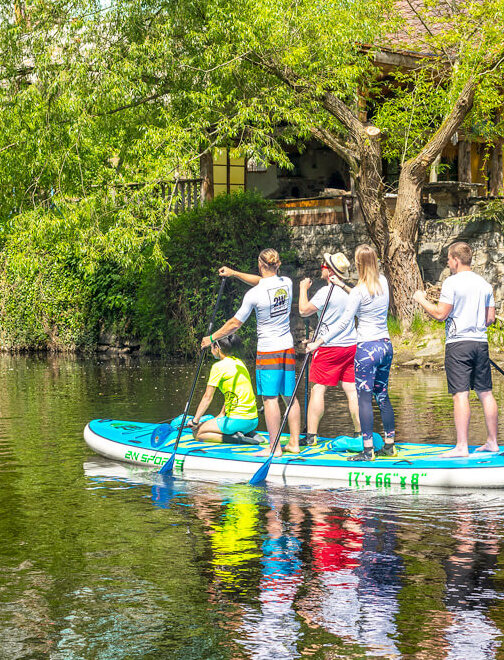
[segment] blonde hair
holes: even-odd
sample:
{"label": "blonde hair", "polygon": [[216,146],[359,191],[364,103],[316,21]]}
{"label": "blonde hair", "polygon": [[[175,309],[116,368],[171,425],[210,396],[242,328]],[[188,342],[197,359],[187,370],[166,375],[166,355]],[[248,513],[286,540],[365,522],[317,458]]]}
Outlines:
{"label": "blonde hair", "polygon": [[366,243],[357,247],[355,254],[355,261],[359,277],[357,286],[364,285],[371,296],[382,294],[383,290],[379,280],[378,259],[375,250]]}
{"label": "blonde hair", "polygon": [[272,270],[277,271],[281,264],[280,258],[278,252],[272,248],[268,248],[261,251],[258,258],[261,262],[268,270]]}

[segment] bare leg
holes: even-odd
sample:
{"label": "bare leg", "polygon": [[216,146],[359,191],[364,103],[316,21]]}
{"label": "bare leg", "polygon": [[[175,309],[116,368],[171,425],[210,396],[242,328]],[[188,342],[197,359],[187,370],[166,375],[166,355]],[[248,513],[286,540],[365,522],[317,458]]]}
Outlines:
{"label": "bare leg", "polygon": [[[299,439],[301,427],[301,411],[298,399],[295,398],[288,416],[289,431],[290,435],[288,443],[283,449],[292,453],[299,453]],[[286,398],[287,405],[290,398]]]}
{"label": "bare leg", "polygon": [[222,442],[223,438],[223,435],[219,428],[215,419],[211,419],[201,424],[195,432],[193,430],[193,434],[196,440],[202,441],[217,442]]}
{"label": "bare leg", "polygon": [[491,390],[476,393],[482,404],[485,417],[485,421],[487,430],[487,439],[485,444],[477,449],[476,451],[490,451],[495,452],[499,450],[497,441],[498,423],[498,408],[495,399]]}
{"label": "bare leg", "polygon": [[[253,455],[262,456],[269,456],[274,442],[277,436],[281,422],[281,415],[278,396],[272,397],[263,396],[264,410],[265,420],[269,438],[270,447]],[[279,442],[274,456],[282,456],[282,450]]]}
{"label": "bare leg", "polygon": [[312,385],[308,407],[307,424],[307,432],[311,434],[317,434],[320,421],[324,413],[325,407],[325,400],[324,400],[327,387],[318,383]]}
{"label": "bare leg", "polygon": [[469,391],[457,393],[453,395],[455,425],[457,436],[457,442],[455,448],[440,455],[440,457],[464,457],[468,456],[468,433],[470,417]]}
{"label": "bare leg", "polygon": [[360,425],[359,412],[358,401],[356,387],[354,382],[345,382],[341,381],[341,386],[347,397],[349,410],[352,420],[355,432],[360,433],[361,429]]}

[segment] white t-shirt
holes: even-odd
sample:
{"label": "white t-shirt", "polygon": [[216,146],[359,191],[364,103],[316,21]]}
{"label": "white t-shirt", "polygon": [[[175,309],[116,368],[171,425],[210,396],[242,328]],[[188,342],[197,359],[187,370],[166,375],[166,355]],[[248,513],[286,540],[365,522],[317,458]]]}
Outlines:
{"label": "white t-shirt", "polygon": [[472,341],[487,342],[486,308],[496,306],[491,285],[479,275],[471,271],[463,271],[448,277],[443,283],[441,290],[439,301],[452,305],[453,309],[445,322],[446,344],[460,341]]}
{"label": "white t-shirt", "polygon": [[378,339],[390,338],[388,330],[387,318],[389,303],[389,289],[387,280],[382,274],[378,278],[382,288],[382,293],[371,297],[365,285],[359,285],[352,289],[349,295],[346,310],[340,319],[333,327],[330,333],[325,338],[324,345],[328,344],[334,337],[351,323],[356,315],[359,321],[357,329],[357,343],[379,340]]}
{"label": "white t-shirt", "polygon": [[248,319],[253,309],[255,309],[257,321],[257,329],[258,341],[257,350],[263,352],[270,352],[283,350],[294,347],[293,338],[290,329],[290,314],[292,302],[292,281],[287,277],[275,276],[262,278],[260,282],[246,293],[240,308],[234,317],[243,323]]}
{"label": "white t-shirt", "polygon": [[[344,312],[346,308],[349,296],[340,287],[334,286],[319,332],[319,337],[323,337],[332,331],[332,327],[339,319]],[[353,318],[350,323],[338,334],[333,337],[330,342],[324,344],[324,346],[341,346],[343,347],[355,345],[358,339]],[[319,316],[324,307],[331,286],[327,285],[317,291],[313,296],[310,301],[319,311]]]}

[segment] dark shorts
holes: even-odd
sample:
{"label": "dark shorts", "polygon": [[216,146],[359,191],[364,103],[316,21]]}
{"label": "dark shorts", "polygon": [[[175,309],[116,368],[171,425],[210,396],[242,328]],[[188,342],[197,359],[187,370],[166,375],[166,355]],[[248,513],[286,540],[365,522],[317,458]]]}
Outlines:
{"label": "dark shorts", "polygon": [[492,383],[491,368],[489,358],[488,346],[487,342],[469,341],[460,341],[447,344],[445,348],[445,368],[449,393],[454,394],[471,390],[483,392],[492,389]]}

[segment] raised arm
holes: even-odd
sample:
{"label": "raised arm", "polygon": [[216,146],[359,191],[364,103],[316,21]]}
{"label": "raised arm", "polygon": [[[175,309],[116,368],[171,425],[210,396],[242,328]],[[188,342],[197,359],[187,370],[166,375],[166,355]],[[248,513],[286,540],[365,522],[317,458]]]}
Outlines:
{"label": "raised arm", "polygon": [[308,301],[308,290],[311,286],[312,282],[310,278],[305,278],[300,281],[299,290],[299,312],[301,317],[308,317],[317,312],[318,308],[314,305]]}
{"label": "raised arm", "polygon": [[219,269],[219,275],[222,277],[234,277],[251,286],[256,286],[262,278],[258,275],[243,273],[224,266]]}

